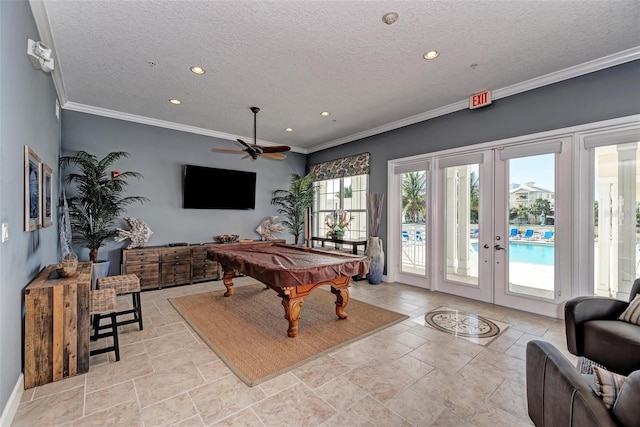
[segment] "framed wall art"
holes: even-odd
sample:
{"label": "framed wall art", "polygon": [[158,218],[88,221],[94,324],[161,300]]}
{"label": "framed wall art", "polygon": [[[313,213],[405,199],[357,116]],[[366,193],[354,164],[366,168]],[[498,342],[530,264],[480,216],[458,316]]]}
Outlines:
{"label": "framed wall art", "polygon": [[40,177],[41,171],[41,161],[39,157],[32,149],[25,145],[25,188],[25,231],[32,231],[41,227],[41,181]]}
{"label": "framed wall art", "polygon": [[53,208],[52,204],[53,186],[53,172],[51,167],[44,163],[42,163],[41,178],[42,201],[41,202],[42,210],[41,215],[42,227],[48,227],[53,225]]}

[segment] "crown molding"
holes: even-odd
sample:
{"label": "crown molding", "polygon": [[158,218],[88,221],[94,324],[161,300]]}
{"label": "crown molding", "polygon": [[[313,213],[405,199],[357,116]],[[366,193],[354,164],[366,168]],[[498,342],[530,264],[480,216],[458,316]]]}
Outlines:
{"label": "crown molding", "polygon": [[[71,102],[67,102],[62,107],[63,109],[126,121],[185,132],[228,140],[235,142],[238,138],[252,140],[252,138],[220,132],[208,129],[171,122],[112,110]],[[273,142],[257,139],[256,144],[267,146],[282,145]],[[299,147],[291,146],[291,151],[304,154],[308,154],[308,150]]]}
{"label": "crown molding", "polygon": [[[636,60],[640,58],[640,46],[632,48],[585,63],[565,69],[492,91],[492,96],[494,100],[507,97],[555,83]],[[335,140],[320,144],[308,149],[309,154],[315,152],[386,132],[468,108],[468,98],[427,112],[415,115],[410,117]]]}

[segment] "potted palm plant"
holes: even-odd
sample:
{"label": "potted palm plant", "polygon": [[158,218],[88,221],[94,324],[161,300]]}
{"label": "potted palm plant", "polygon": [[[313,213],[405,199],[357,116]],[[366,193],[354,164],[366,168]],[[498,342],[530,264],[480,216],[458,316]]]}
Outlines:
{"label": "potted palm plant", "polygon": [[299,238],[304,229],[304,214],[306,209],[310,208],[313,204],[314,189],[313,182],[313,178],[310,174],[302,177],[294,173],[291,178],[290,185],[288,190],[274,190],[271,203],[280,207],[276,210],[287,218],[282,223],[294,237],[294,244],[299,244]]}
{"label": "potted palm plant", "polygon": [[76,240],[90,251],[90,259],[94,264],[95,278],[108,275],[109,261],[99,261],[98,252],[99,248],[104,246],[106,240],[114,236],[116,232],[116,225],[115,221],[126,209],[132,203],[149,201],[146,197],[138,196],[123,196],[128,178],[142,179],[142,175],[137,172],[123,172],[110,174],[108,170],[118,159],[130,157],[128,153],[119,151],[110,153],[101,159],[84,151],[78,151],[73,155],[60,157],[60,165],[64,170],[72,165],[75,169],[65,177],[65,182],[72,186],[73,196],[68,199],[70,221],[73,235]]}

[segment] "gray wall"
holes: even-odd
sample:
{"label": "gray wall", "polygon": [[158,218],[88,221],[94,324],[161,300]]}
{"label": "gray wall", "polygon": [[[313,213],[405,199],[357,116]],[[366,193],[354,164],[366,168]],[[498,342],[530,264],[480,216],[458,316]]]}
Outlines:
{"label": "gray wall", "polygon": [[[628,63],[498,100],[488,107],[475,110],[464,110],[340,146],[310,154],[307,161],[310,165],[363,152],[371,152],[370,191],[387,193],[387,164],[388,160],[524,135],[631,115],[640,113],[640,60]],[[380,235],[386,244],[386,215],[383,215],[380,227]]]}
{"label": "gray wall", "polygon": [[[63,114],[62,141],[62,155],[68,155],[80,149],[101,157],[112,151],[127,151],[131,156],[114,164],[114,171],[138,171],[145,177],[141,180],[131,180],[126,194],[144,196],[151,200],[143,205],[135,204],[128,209],[126,216],[139,218],[146,222],[154,233],[148,243],[149,247],[175,242],[200,243],[213,241],[213,236],[221,234],[238,234],[243,238],[260,238],[254,230],[265,217],[278,214],[275,207],[269,203],[275,189],[288,189],[291,173],[304,174],[307,156],[296,153],[289,153],[285,161],[275,161],[264,158],[256,160],[242,159],[241,155],[210,152],[213,146],[230,147],[237,145],[230,141],[65,110]],[[182,208],[182,170],[184,164],[257,172],[256,210],[206,210]],[[129,241],[118,243],[112,241],[99,250],[100,259],[111,259],[111,274],[119,274],[122,248]],[[217,186],[234,186],[232,181],[211,184],[211,191],[215,192]],[[88,250],[77,249],[80,260],[88,259]],[[294,238],[286,232],[281,237],[292,243]],[[122,228],[128,229],[123,221]]]}
{"label": "gray wall", "polygon": [[1,1],[0,6],[0,221],[9,225],[9,241],[0,244],[0,413],[4,408],[22,370],[22,317],[23,289],[45,265],[57,262],[57,212],[54,216],[54,226],[30,232],[24,232],[24,144],[29,145],[54,171],[55,192],[59,191],[57,165],[60,146],[60,125],[55,116],[55,103],[56,95],[51,76],[33,68],[26,54],[27,39],[40,40],[27,1]]}

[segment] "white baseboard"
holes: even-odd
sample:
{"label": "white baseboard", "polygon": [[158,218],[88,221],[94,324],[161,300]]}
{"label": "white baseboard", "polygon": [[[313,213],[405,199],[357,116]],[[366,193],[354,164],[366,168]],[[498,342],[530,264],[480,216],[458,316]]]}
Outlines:
{"label": "white baseboard", "polygon": [[24,375],[21,373],[4,409],[0,418],[0,427],[8,427],[10,426],[17,411],[24,391]]}

